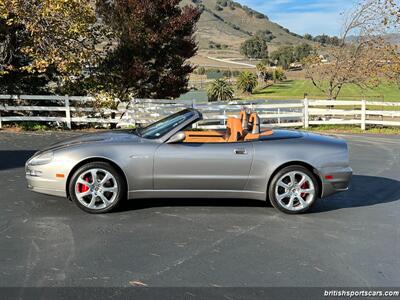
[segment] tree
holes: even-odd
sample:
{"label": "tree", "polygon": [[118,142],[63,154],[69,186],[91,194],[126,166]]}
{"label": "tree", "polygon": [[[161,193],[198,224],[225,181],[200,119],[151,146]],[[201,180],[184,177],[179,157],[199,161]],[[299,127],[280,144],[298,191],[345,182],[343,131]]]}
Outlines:
{"label": "tree", "polygon": [[[396,84],[400,87],[400,45],[394,45],[389,42],[385,41],[383,47],[386,58],[389,63],[383,65],[382,69],[384,74],[387,79]],[[396,0],[376,0],[380,2],[380,6],[382,10],[381,13],[376,15],[376,17],[381,18],[380,23],[387,29],[391,32],[399,30],[400,24],[400,1]]]}
{"label": "tree", "polygon": [[95,42],[97,34],[95,11],[89,0],[85,1],[77,0],[49,0],[35,1],[13,0],[0,0],[0,76],[2,76],[2,90],[13,92],[31,91],[32,87],[27,84],[30,80],[38,85],[38,89],[43,88],[49,80],[66,80],[82,71],[82,66],[89,64],[95,52]]}
{"label": "tree", "polygon": [[267,42],[269,42],[276,38],[270,30],[260,30],[256,32],[255,36],[260,38],[266,41]]}
{"label": "tree", "polygon": [[195,26],[200,16],[200,10],[192,6],[179,7],[180,0],[98,0],[98,12],[115,37],[112,42],[114,46],[110,48],[105,58],[100,64],[96,80],[107,92],[122,100],[126,100],[131,96],[143,98],[174,98],[187,91],[188,75],[195,69],[186,61],[196,53],[197,47],[194,36]]}
{"label": "tree", "polygon": [[295,47],[291,46],[283,46],[279,48],[275,51],[271,53],[271,59],[275,64],[284,68],[284,69],[288,69],[291,63],[298,61],[299,62],[310,55],[314,50],[312,46],[306,43],[299,44]]}
{"label": "tree", "polygon": [[46,87],[50,78],[49,74],[35,74],[22,69],[29,64],[29,58],[20,50],[26,45],[30,45],[29,36],[20,25],[12,24],[8,21],[10,17],[7,14],[3,16],[0,16],[0,93],[5,94],[19,94],[26,93],[33,94],[38,93],[45,94],[49,93]]}
{"label": "tree", "polygon": [[306,34],[305,33],[304,38],[311,41],[313,40],[313,36],[310,34]]}
{"label": "tree", "polygon": [[337,99],[344,86],[350,84],[354,84],[363,88],[377,85],[379,81],[380,66],[379,65],[382,57],[379,53],[379,49],[360,45],[348,45],[338,48],[330,49],[328,56],[329,63],[322,62],[320,56],[310,56],[306,61],[306,77],[310,79],[314,86],[326,95],[330,99]]}
{"label": "tree", "polygon": [[261,36],[256,36],[247,40],[243,43],[241,45],[240,51],[242,55],[243,55],[249,58],[256,59],[267,59],[268,57],[268,47],[266,39]]}
{"label": "tree", "polygon": [[385,4],[385,8],[387,13],[384,24],[387,25],[389,24],[388,20],[391,20],[393,25],[393,22],[397,28],[399,27],[400,23],[400,2],[397,0],[381,0],[381,3]]}
{"label": "tree", "polygon": [[258,72],[258,76],[263,82],[267,83],[272,80],[275,84],[277,81],[282,81],[286,79],[286,75],[284,70],[282,68],[278,67],[268,67],[263,64],[258,64],[257,67]]}
{"label": "tree", "polygon": [[227,7],[228,6],[228,2],[230,1],[227,0],[217,0],[217,5],[219,5],[223,7]]}
{"label": "tree", "polygon": [[251,94],[258,83],[257,78],[257,77],[254,73],[247,71],[245,71],[241,73],[240,74],[237,81],[237,85],[238,89],[245,93],[247,93]]}
{"label": "tree", "polygon": [[281,66],[285,69],[288,69],[290,64],[294,62],[295,62],[294,47],[292,46],[282,46],[275,51],[271,53],[271,60],[277,65]]}
{"label": "tree", "polygon": [[315,39],[312,39],[316,42],[321,43],[319,44],[325,45],[329,43],[329,39],[330,39],[328,35],[324,34],[320,35],[319,35],[313,38]]}
{"label": "tree", "polygon": [[[9,56],[13,55],[12,51],[19,51],[30,59],[30,64],[21,68],[30,72],[45,72],[48,67],[53,67],[61,73],[81,72],[83,63],[84,65],[91,56],[94,50],[93,38],[96,19],[95,12],[89,1],[73,0],[52,0],[34,1],[12,0],[0,0],[0,16],[5,24],[5,32],[6,44],[8,46]],[[13,39],[13,35],[22,35],[29,40],[23,44],[21,48],[12,48],[12,43],[6,43]],[[13,67],[11,66],[3,65],[4,71]]]}
{"label": "tree", "polygon": [[305,58],[312,54],[313,50],[313,47],[310,45],[306,43],[301,43],[303,44],[297,45],[294,49],[294,60],[300,62]]}
{"label": "tree", "polygon": [[382,68],[382,72],[388,81],[396,84],[400,87],[400,46],[396,45],[386,44],[384,49],[384,53],[386,53],[387,60],[391,63],[385,64]]}
{"label": "tree", "polygon": [[208,97],[210,101],[228,101],[233,99],[234,91],[233,86],[229,82],[222,78],[213,81],[210,86],[209,86],[207,91]]}
{"label": "tree", "polygon": [[329,36],[325,34],[316,36],[314,37],[310,34],[306,34],[302,37],[307,40],[312,41],[319,43],[324,46],[329,45],[333,45],[337,46],[339,43],[339,38],[335,36]]}
{"label": "tree", "polygon": [[[355,84],[361,87],[367,87],[374,86],[384,79],[385,72],[389,73],[392,68],[391,57],[390,53],[395,53],[392,51],[387,51],[388,46],[390,48],[381,36],[387,23],[390,18],[390,14],[384,13],[386,9],[386,4],[382,4],[382,0],[367,0],[355,7],[353,11],[346,17],[344,28],[340,41],[337,46],[325,49],[326,55],[328,58],[329,63],[323,63],[317,54],[310,56],[306,61],[306,76],[310,79],[314,86],[327,95],[328,99],[336,99],[340,94],[344,86],[351,84]],[[348,36],[357,34],[356,38],[348,42]]]}

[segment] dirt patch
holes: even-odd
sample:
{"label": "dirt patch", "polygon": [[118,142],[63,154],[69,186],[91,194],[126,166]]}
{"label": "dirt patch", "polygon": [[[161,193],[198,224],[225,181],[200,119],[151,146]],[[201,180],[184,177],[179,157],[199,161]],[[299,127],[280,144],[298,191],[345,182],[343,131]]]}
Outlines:
{"label": "dirt patch", "polygon": [[2,128],[1,127],[0,132],[7,132],[14,133],[18,133],[23,131],[22,128],[16,127],[11,127],[7,128]]}

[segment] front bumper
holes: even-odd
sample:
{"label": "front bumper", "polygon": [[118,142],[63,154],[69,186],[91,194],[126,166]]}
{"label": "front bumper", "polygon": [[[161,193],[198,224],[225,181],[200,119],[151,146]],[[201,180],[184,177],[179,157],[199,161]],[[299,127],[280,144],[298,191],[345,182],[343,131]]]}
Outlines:
{"label": "front bumper", "polygon": [[353,170],[349,167],[331,167],[325,168],[321,171],[322,190],[321,197],[324,198],[339,192],[348,191],[349,187],[353,173]]}
{"label": "front bumper", "polygon": [[[39,166],[35,166],[27,165],[25,166],[27,185],[28,189],[34,192],[50,195],[62,197],[66,197],[66,176],[62,178],[57,177],[57,173],[62,173],[56,170],[60,170],[59,165],[50,163],[45,165]],[[30,174],[36,174],[34,176]]]}

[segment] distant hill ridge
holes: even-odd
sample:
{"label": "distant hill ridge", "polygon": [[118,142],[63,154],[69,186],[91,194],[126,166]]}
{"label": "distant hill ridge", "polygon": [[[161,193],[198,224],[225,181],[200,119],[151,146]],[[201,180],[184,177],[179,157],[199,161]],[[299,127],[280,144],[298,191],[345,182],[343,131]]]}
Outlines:
{"label": "distant hill ridge", "polygon": [[181,5],[194,5],[204,10],[198,24],[197,37],[199,44],[200,50],[211,49],[217,47],[238,51],[241,43],[255,34],[259,31],[269,32],[273,38],[269,44],[272,48],[276,48],[282,45],[295,45],[309,41],[278,24],[270,21],[267,16],[248,7],[230,0],[183,0]]}
{"label": "distant hill ridge", "polygon": [[[386,34],[382,36],[386,41],[392,44],[400,45],[400,34],[396,33],[389,33],[391,34]],[[349,36],[347,39],[347,41],[352,42],[357,41],[357,37],[355,36]]]}

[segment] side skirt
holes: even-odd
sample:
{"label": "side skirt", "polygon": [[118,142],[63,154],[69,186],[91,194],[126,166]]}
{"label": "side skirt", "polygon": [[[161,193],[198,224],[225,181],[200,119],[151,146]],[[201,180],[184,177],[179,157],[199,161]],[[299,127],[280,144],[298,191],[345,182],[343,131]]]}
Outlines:
{"label": "side skirt", "polygon": [[262,200],[266,200],[266,193],[255,192],[251,191],[234,191],[199,190],[141,190],[137,191],[129,191],[129,199],[135,199],[158,198],[224,198],[247,199]]}

